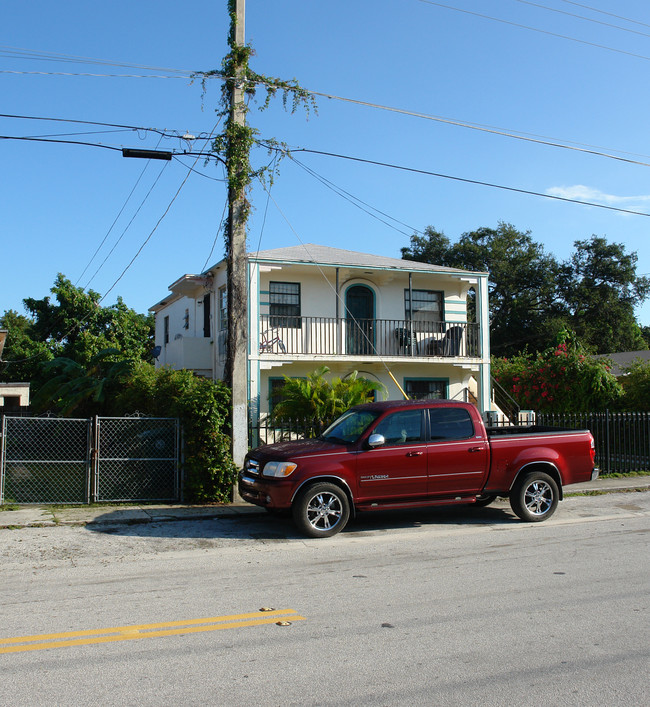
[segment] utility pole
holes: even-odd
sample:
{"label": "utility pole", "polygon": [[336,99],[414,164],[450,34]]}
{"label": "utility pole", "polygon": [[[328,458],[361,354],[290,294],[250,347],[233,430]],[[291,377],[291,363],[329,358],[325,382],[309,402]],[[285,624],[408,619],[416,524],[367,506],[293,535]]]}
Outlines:
{"label": "utility pole", "polygon": [[[238,469],[242,467],[248,448],[248,385],[247,352],[248,338],[247,334],[248,322],[246,248],[246,226],[245,222],[246,202],[245,190],[232,188],[232,179],[229,191],[229,217],[230,239],[227,258],[228,296],[228,345],[225,379],[231,384],[232,398],[232,416],[231,420],[233,460]],[[244,93],[238,73],[231,85],[231,121],[236,125],[244,126],[245,122]],[[239,46],[245,46],[245,0],[234,0],[235,30],[235,43]],[[233,493],[236,499],[238,495],[235,487]],[[231,165],[227,165],[230,173]]]}

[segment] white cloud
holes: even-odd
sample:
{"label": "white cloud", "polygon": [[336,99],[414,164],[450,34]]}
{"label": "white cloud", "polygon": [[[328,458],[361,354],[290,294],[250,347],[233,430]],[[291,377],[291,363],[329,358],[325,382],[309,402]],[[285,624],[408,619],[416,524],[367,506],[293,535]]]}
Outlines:
{"label": "white cloud", "polygon": [[563,187],[552,187],[546,190],[547,195],[565,198],[604,204],[611,206],[628,206],[645,204],[650,203],[650,195],[628,196],[620,196],[607,194],[597,189],[583,185],[575,185]]}

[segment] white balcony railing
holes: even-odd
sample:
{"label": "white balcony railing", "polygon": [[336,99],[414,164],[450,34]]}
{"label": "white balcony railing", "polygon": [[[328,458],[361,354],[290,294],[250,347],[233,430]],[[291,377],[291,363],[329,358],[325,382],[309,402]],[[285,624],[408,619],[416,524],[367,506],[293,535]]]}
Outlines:
{"label": "white balcony railing", "polygon": [[264,355],[303,355],[407,357],[440,357],[473,358],[480,357],[480,344],[478,323],[439,322],[411,322],[403,320],[391,320],[369,319],[356,320],[324,317],[290,317],[270,315],[263,315],[260,319],[259,354]]}

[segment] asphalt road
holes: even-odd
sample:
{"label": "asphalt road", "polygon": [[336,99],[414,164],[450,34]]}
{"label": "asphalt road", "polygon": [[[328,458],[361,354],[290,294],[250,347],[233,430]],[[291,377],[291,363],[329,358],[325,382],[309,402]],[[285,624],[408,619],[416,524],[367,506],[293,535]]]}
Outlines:
{"label": "asphalt road", "polygon": [[504,503],[483,509],[457,508],[364,515],[338,536],[326,541],[300,539],[288,520],[268,517],[231,518],[126,526],[30,528],[0,531],[0,633],[1,705],[483,705],[639,705],[648,703],[650,638],[648,627],[650,492],[566,499],[553,519],[538,525],[519,523]]}

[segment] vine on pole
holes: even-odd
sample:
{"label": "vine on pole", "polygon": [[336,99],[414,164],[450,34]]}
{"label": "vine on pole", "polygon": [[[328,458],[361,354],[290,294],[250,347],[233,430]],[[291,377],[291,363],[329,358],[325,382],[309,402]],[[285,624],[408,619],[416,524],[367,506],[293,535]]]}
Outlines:
{"label": "vine on pole", "polygon": [[[255,53],[250,43],[243,45],[237,43],[236,38],[237,17],[235,0],[227,0],[230,23],[228,39],[229,52],[223,59],[221,69],[197,73],[194,77],[201,79],[205,96],[208,78],[217,76],[223,79],[220,104],[216,111],[224,120],[224,130],[213,140],[212,151],[226,163],[228,185],[232,194],[243,200],[243,209],[239,217],[246,223],[250,214],[250,204],[247,193],[253,180],[269,174],[272,180],[273,174],[270,167],[254,168],[251,163],[251,149],[256,143],[259,132],[245,121],[249,111],[249,102],[256,99],[260,88],[264,90],[264,97],[260,107],[262,111],[269,107],[272,99],[280,94],[284,108],[294,114],[301,106],[309,114],[318,112],[315,100],[311,93],[299,85],[296,79],[286,80],[257,73],[251,69],[249,62]],[[226,252],[230,247],[232,225],[228,218],[224,233]],[[233,106],[232,97],[232,86],[238,86],[242,92],[243,99]],[[271,139],[264,142],[272,149],[283,146],[281,152],[288,153],[287,147]],[[243,124],[233,119],[234,108],[240,110],[244,116]]]}

